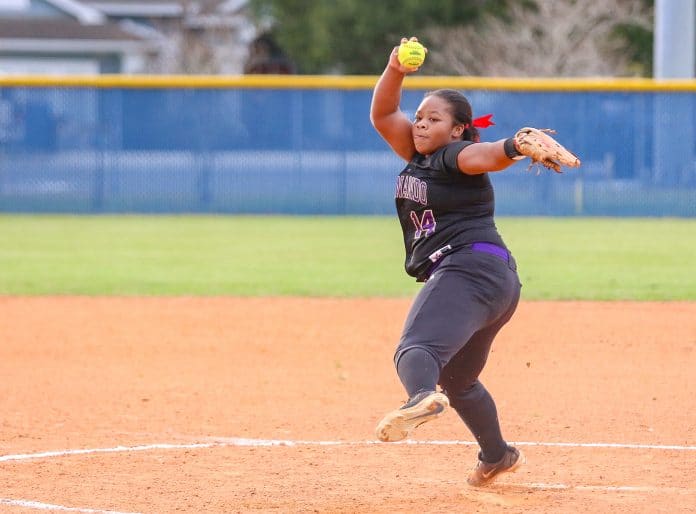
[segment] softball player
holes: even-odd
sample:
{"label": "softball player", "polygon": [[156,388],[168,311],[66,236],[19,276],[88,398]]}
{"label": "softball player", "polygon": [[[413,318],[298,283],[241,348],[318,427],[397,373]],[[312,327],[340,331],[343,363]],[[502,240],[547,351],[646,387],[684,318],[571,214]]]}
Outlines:
{"label": "softball player", "polygon": [[519,450],[507,444],[502,436],[494,400],[478,378],[486,362],[494,337],[511,318],[517,306],[521,288],[514,259],[506,247],[494,224],[494,194],[487,172],[502,171],[521,157],[511,138],[490,143],[480,141],[469,101],[455,90],[438,90],[426,93],[412,121],[399,108],[402,84],[405,75],[416,70],[405,67],[398,62],[396,46],[374,90],[370,112],[373,125],[395,153],[408,163],[398,177],[395,194],[397,211],[403,233],[406,252],[405,269],[408,274],[425,283],[412,304],[394,358],[397,373],[409,397],[405,405],[385,415],[375,430],[381,441],[397,441],[408,437],[412,429],[439,416],[451,405],[474,435],[480,447],[478,462],[467,482],[475,486],[487,485],[502,473],[516,470],[525,460]]}

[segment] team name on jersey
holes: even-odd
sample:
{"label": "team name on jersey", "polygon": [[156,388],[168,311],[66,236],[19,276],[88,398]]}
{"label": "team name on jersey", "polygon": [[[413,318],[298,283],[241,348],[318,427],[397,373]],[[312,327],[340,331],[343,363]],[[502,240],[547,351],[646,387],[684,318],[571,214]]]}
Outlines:
{"label": "team name on jersey", "polygon": [[396,186],[395,197],[407,199],[417,202],[423,205],[428,205],[427,194],[427,183],[417,178],[406,175],[404,176],[398,176]]}

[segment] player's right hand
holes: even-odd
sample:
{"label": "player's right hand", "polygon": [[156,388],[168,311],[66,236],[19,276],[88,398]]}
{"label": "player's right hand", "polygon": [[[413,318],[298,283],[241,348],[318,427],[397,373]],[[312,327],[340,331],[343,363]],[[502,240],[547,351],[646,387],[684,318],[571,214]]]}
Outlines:
{"label": "player's right hand", "polygon": [[[418,37],[409,37],[411,38],[402,37],[400,43],[394,47],[389,57],[389,67],[394,69],[403,74],[408,74],[417,72],[420,68],[415,68],[407,67],[401,64],[398,58],[399,45],[405,42],[410,41],[418,41]],[[424,48],[427,54],[427,48]]]}

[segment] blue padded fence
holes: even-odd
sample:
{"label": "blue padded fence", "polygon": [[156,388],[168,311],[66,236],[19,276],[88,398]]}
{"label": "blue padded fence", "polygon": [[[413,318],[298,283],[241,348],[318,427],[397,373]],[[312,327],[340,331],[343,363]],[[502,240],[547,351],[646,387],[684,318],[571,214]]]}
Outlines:
{"label": "blue padded fence", "polygon": [[[320,78],[306,87],[287,78],[289,87],[246,84],[242,78],[228,86],[135,85],[81,84],[0,82],[0,212],[105,213],[263,213],[296,214],[392,214],[395,177],[403,166],[369,123],[370,87],[354,87]],[[558,175],[528,169],[524,160],[502,173],[493,174],[499,215],[696,216],[696,84],[672,90],[664,87],[616,88],[567,87],[534,89],[534,82],[507,88],[499,82],[468,85],[453,81],[452,86],[465,92],[478,115],[493,113],[496,125],[482,131],[483,141],[508,137],[525,125],[556,128],[558,139],[581,156],[583,167]],[[403,93],[402,108],[411,116],[426,90],[449,85],[442,81],[414,83]]]}

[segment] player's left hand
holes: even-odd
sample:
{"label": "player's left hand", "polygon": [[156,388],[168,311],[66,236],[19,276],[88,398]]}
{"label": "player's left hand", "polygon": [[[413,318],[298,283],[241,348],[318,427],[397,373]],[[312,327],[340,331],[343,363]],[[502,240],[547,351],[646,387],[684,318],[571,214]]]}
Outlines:
{"label": "player's left hand", "polygon": [[538,129],[530,127],[524,127],[517,131],[514,137],[514,141],[515,147],[520,154],[530,157],[533,162],[529,165],[539,164],[558,173],[562,173],[561,166],[574,167],[579,167],[581,163],[580,159],[548,134],[556,132],[551,129]]}

